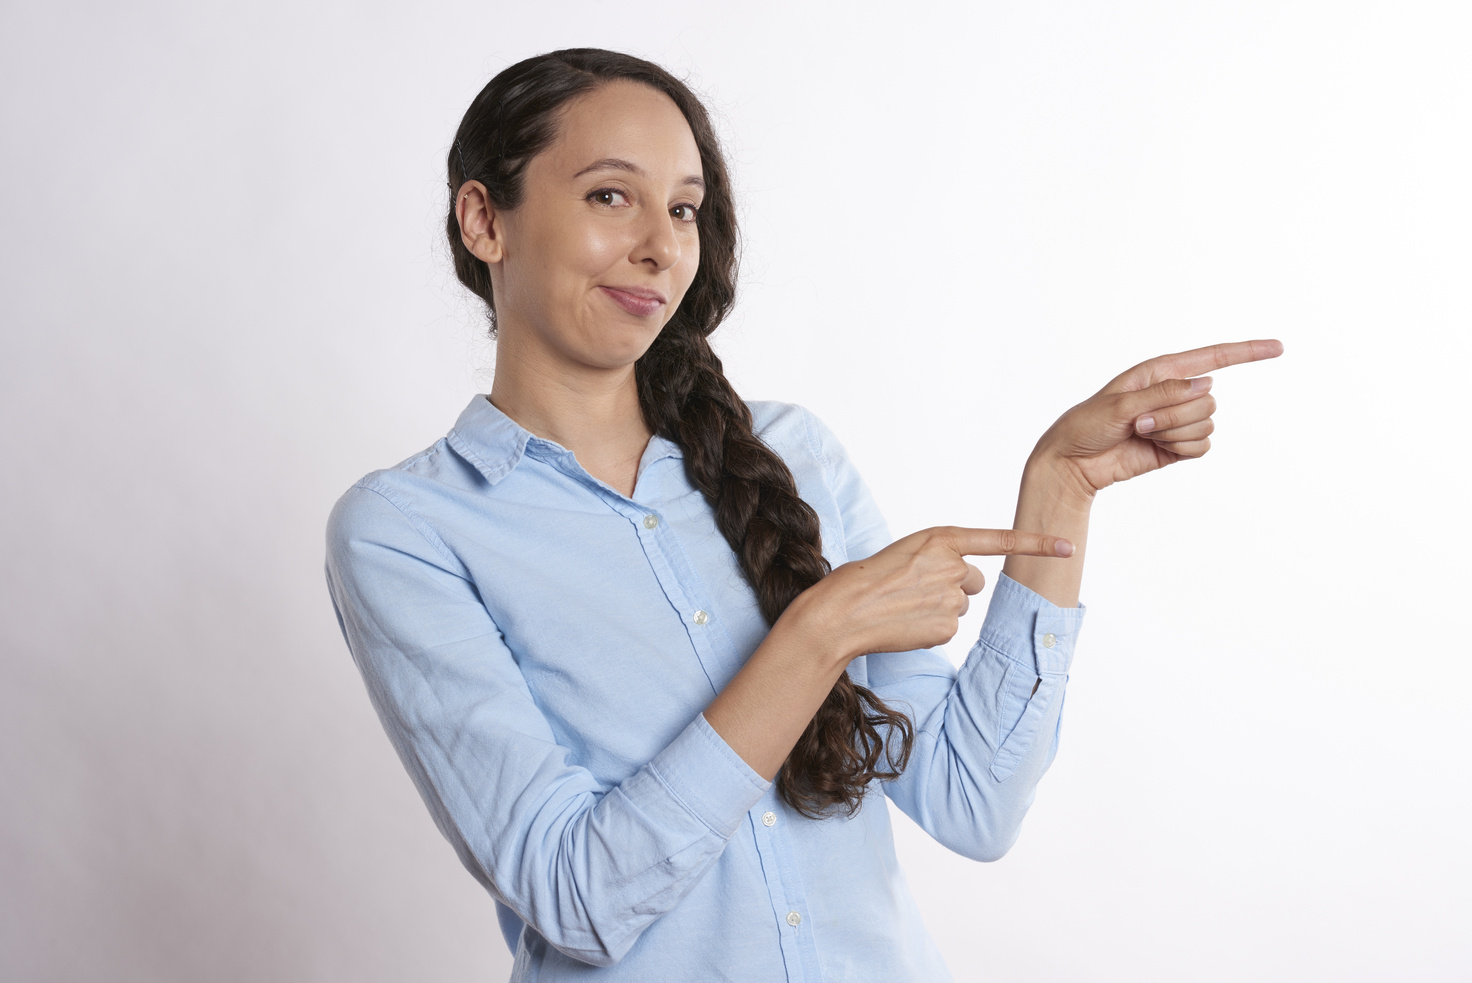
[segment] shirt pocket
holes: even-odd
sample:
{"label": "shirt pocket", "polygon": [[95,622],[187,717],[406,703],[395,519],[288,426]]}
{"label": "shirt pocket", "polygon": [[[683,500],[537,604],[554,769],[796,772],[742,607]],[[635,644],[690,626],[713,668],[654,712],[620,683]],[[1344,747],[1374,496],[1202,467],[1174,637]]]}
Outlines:
{"label": "shirt pocket", "polygon": [[1004,781],[1012,775],[1033,744],[1043,719],[1055,681],[1038,676],[1031,668],[1009,659],[1000,685],[997,703],[999,716],[996,750],[989,769],[997,781]]}

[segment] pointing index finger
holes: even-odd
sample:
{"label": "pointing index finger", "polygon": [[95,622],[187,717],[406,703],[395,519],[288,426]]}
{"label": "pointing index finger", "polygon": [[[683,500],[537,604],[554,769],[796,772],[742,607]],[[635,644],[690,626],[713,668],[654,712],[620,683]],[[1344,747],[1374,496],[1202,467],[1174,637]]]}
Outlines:
{"label": "pointing index finger", "polygon": [[960,555],[1011,555],[1015,554],[1054,557],[1066,557],[1073,555],[1074,547],[1072,543],[1060,537],[1024,531],[969,528],[965,527],[945,527],[943,531],[948,544]]}
{"label": "pointing index finger", "polygon": [[1179,353],[1162,356],[1151,361],[1152,375],[1156,380],[1167,378],[1187,378],[1236,364],[1278,357],[1283,353],[1284,347],[1277,339],[1259,339],[1234,343],[1222,343]]}

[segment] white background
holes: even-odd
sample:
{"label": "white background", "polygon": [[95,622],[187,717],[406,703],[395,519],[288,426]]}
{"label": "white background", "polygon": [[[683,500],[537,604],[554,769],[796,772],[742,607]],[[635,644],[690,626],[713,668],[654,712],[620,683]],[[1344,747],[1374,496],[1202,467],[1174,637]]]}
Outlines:
{"label": "white background", "polygon": [[[1068,697],[1061,753],[1011,854],[989,866],[951,856],[895,813],[911,886],[959,981],[1464,980],[1472,976],[1467,601],[1466,405],[1472,301],[1472,22],[1463,3],[1069,2],[809,7],[792,3],[59,4],[8,0],[0,9],[0,421],[0,639],[0,975],[10,981],[502,980],[510,966],[489,902],[440,839],[377,723],[335,624],[321,574],[323,522],[334,499],[359,476],[429,445],[492,375],[480,312],[454,281],[443,242],[444,156],[459,116],[490,75],[524,56],[572,44],[622,48],[668,64],[706,95],[729,143],[747,239],[739,310],[715,339],[742,394],[807,403],[845,440],[899,534],[937,523],[1007,526],[1025,453],[1057,414],[1142,358],[1228,339],[1280,337],[1284,357],[1217,373],[1218,429],[1212,454],[1107,491],[1097,504],[1083,599],[1090,607]],[[980,627],[981,603],[950,650],[959,659]]]}

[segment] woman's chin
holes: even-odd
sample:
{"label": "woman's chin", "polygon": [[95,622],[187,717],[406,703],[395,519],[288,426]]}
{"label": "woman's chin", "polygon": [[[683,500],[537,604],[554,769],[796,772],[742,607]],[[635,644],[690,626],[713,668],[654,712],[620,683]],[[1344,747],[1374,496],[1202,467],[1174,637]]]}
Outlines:
{"label": "woman's chin", "polygon": [[657,318],[636,318],[631,316],[602,320],[585,351],[591,360],[611,369],[630,365],[643,356],[653,344],[664,326],[664,320]]}

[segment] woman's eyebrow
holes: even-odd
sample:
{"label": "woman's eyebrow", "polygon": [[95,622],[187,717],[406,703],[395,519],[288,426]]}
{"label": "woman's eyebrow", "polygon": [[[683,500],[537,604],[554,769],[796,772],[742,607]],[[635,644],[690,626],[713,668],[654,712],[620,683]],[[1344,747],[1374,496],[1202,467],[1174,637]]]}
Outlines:
{"label": "woman's eyebrow", "polygon": [[[616,158],[604,158],[593,162],[572,176],[574,180],[590,172],[608,169],[625,171],[641,177],[646,176],[644,170],[632,162],[624,159]],[[692,185],[704,191],[706,183],[699,175],[692,175],[685,178],[680,184],[685,185]]]}

